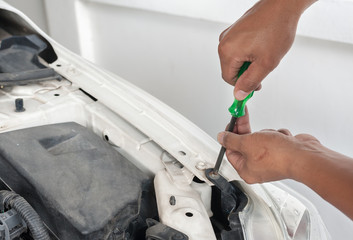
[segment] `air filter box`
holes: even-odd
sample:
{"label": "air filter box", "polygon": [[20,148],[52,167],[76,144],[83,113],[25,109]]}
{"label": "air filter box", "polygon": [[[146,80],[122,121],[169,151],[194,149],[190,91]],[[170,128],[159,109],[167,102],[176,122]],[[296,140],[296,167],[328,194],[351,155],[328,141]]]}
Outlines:
{"label": "air filter box", "polygon": [[35,209],[50,229],[61,239],[144,239],[145,218],[156,215],[151,182],[147,176],[98,136],[86,128],[75,123],[61,123],[8,132],[0,134],[0,176],[2,181],[17,193],[24,197]]}

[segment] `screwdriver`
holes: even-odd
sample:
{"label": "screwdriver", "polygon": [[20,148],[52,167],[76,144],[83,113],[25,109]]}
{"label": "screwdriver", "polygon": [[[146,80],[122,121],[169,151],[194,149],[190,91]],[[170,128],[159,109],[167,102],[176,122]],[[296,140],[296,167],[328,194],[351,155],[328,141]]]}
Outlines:
{"label": "screwdriver", "polygon": [[[253,91],[243,100],[239,101],[235,98],[233,104],[229,107],[228,111],[230,112],[232,116],[229,124],[227,130],[232,132],[236,123],[236,119],[240,117],[245,115],[245,107],[246,103],[253,95],[254,91]],[[222,146],[217,159],[215,166],[211,172],[208,174],[215,176],[217,176],[219,171],[220,166],[225,154],[226,148]],[[251,63],[252,62],[245,62],[241,67],[238,73],[236,80],[237,81],[242,74],[246,71]]]}

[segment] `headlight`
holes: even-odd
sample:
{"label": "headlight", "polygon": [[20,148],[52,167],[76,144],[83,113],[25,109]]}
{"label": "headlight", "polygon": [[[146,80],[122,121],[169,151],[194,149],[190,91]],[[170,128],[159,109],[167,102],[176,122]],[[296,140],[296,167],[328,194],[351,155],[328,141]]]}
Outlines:
{"label": "headlight", "polygon": [[[282,239],[299,240],[326,240],[331,238],[315,207],[309,201],[299,194],[283,184],[279,183],[264,183],[266,184],[254,185],[252,187],[256,194],[262,198],[272,213],[268,213],[269,217],[275,220],[283,236]],[[247,238],[250,239],[270,239],[272,238],[257,236],[261,238]],[[256,221],[256,217],[253,212],[251,217],[251,221]],[[266,230],[260,226],[260,231],[267,235]],[[257,229],[251,229],[252,234]],[[272,232],[276,229],[272,226]],[[245,233],[249,231],[249,229],[245,229]],[[263,208],[262,212],[268,211]],[[257,202],[258,206],[259,202]],[[245,220],[244,224],[246,224]]]}

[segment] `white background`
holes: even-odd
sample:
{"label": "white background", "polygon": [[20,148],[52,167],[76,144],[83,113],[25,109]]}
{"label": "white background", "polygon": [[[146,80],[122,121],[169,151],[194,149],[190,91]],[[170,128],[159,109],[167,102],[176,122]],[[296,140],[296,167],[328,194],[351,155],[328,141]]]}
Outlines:
{"label": "white background", "polygon": [[[222,81],[217,53],[218,35],[256,1],[242,0],[205,0],[171,1],[151,0],[98,0],[94,1],[64,0],[59,1],[47,0],[9,0],[7,1],[26,13],[57,41],[70,49],[121,76],[149,92],[180,112],[213,137],[226,126],[230,117],[227,108],[233,102],[232,87]],[[288,128],[295,134],[306,132],[314,135],[326,146],[349,156],[353,156],[353,14],[353,1],[321,0],[308,10],[301,19],[298,29],[298,35],[292,48],[275,71],[273,71],[263,83],[263,89],[255,94],[249,102],[252,127],[254,131],[266,128]],[[349,219],[302,184],[287,180],[285,182],[311,200],[318,209],[333,239],[351,239],[353,235],[353,224]]]}

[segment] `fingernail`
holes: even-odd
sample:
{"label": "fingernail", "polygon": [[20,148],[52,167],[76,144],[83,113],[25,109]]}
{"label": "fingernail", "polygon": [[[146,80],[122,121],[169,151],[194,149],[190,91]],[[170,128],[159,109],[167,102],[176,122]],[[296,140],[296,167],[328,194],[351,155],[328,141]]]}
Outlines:
{"label": "fingernail", "polygon": [[222,146],[223,142],[224,135],[225,133],[224,132],[220,132],[219,134],[218,132],[217,139],[218,141]]}
{"label": "fingernail", "polygon": [[241,90],[238,90],[235,94],[235,98],[238,100],[243,100],[250,94],[246,92]]}

